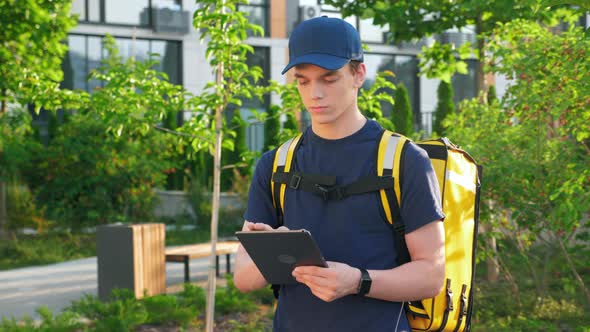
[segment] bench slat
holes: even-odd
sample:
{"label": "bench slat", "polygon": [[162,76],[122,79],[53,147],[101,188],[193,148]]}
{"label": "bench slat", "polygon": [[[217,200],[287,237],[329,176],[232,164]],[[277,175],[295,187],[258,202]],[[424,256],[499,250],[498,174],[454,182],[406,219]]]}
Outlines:
{"label": "bench slat", "polygon": [[[205,244],[189,245],[182,246],[171,248],[165,250],[166,260],[169,261],[183,261],[184,257],[189,257],[190,259],[207,257],[211,254],[211,249],[210,244],[206,243]],[[239,241],[225,241],[217,243],[216,248],[216,255],[220,255],[236,253],[239,245]]]}

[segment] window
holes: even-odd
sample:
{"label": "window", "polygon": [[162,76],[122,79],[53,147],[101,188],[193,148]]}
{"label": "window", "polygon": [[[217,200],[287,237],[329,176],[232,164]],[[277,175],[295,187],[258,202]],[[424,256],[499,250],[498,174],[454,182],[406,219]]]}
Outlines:
{"label": "window", "polygon": [[[415,56],[383,54],[365,54],[364,58],[367,69],[367,77],[362,87],[367,88],[374,83],[377,73],[388,70],[393,72],[396,76],[390,79],[395,85],[404,84],[408,91],[410,101],[415,118],[414,123],[417,123],[419,110],[419,92],[418,61]],[[383,116],[390,117],[393,107],[387,103],[382,105]],[[393,95],[394,91],[389,92]]]}
{"label": "window", "polygon": [[[256,66],[262,68],[263,74],[261,85],[267,85],[270,74],[270,49],[266,47],[254,47],[254,53],[249,53],[246,62],[249,67]],[[253,123],[248,126],[246,130],[246,140],[248,147],[251,151],[261,151],[264,144],[264,124],[260,123]],[[252,115],[252,108],[258,112],[265,112],[270,106],[270,98],[268,95],[264,97],[262,101],[256,97],[250,98],[252,99],[243,100],[243,104],[240,112],[243,119],[247,121],[252,121],[248,118]]]}
{"label": "window", "polygon": [[[65,88],[85,90],[91,92],[97,87],[101,86],[101,82],[94,80],[88,80],[88,76],[91,71],[99,67],[102,59],[106,56],[106,51],[103,46],[102,37],[96,36],[68,35],[68,42],[69,49],[63,61],[62,66],[64,73],[64,80],[62,84]],[[171,82],[177,84],[182,84],[181,47],[181,42],[171,41],[122,38],[116,38],[116,42],[121,56],[126,59],[134,55],[137,60],[146,60],[157,55],[149,55],[152,53],[157,53],[160,63],[155,69],[167,73]]]}
{"label": "window", "polygon": [[359,20],[359,34],[362,41],[368,43],[377,43],[381,44],[386,42],[386,34],[387,30],[386,28],[374,25],[372,18],[367,19],[363,19]]}
{"label": "window", "polygon": [[[372,18],[366,19],[361,19],[355,16],[350,16],[343,19],[356,28],[363,43],[372,43],[383,44],[387,43],[387,28],[373,25]],[[342,18],[341,14],[337,8],[330,5],[321,4],[321,0],[317,1],[321,6],[321,14],[330,17]],[[306,4],[310,4],[310,1],[308,0]]]}
{"label": "window", "polygon": [[165,8],[179,11],[182,9],[181,0],[127,0],[123,1],[115,0],[72,0],[72,13],[79,15],[79,20],[83,22],[99,23],[119,25],[142,26],[151,26],[153,22],[151,9]]}
{"label": "window", "polygon": [[104,0],[104,15],[106,23],[142,26],[146,26],[150,24],[149,15],[149,0],[128,0],[124,1],[116,0]]}
{"label": "window", "polygon": [[86,14],[86,1],[77,1],[73,0],[71,7],[71,11],[73,15],[74,14],[78,15],[78,19],[81,21],[87,21]]}
{"label": "window", "polygon": [[[247,14],[248,19],[250,23],[256,24],[262,27],[264,31],[263,37],[267,37],[270,35],[269,18],[269,7],[268,0],[250,0],[248,4],[239,4],[238,10]],[[252,36],[252,32],[249,30],[249,36]]]}
{"label": "window", "polygon": [[453,98],[455,105],[459,105],[460,101],[473,98],[477,96],[477,78],[476,74],[477,66],[477,60],[466,60],[468,67],[468,74],[455,74],[452,78],[451,82],[453,87],[454,96]]}

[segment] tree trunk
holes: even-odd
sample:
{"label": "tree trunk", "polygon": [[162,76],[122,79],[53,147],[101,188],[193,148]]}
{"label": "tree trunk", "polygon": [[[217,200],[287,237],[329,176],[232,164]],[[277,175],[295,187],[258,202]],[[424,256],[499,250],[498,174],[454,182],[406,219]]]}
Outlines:
{"label": "tree trunk", "polygon": [[498,257],[497,246],[495,237],[490,237],[488,240],[488,247],[492,250],[492,255],[488,257],[486,264],[487,264],[487,280],[492,283],[496,283],[498,281],[500,272],[499,269]]}
{"label": "tree trunk", "polygon": [[582,278],[579,274],[566,248],[561,238],[558,236],[557,238],[561,249],[566,259],[567,264],[580,286],[586,297],[586,299],[589,306],[590,304],[590,292],[586,286],[583,279]]}
{"label": "tree trunk", "polygon": [[[476,20],[476,26],[477,46],[479,57],[477,64],[476,72],[477,88],[477,92],[486,91],[485,82],[484,70],[485,56],[484,52],[485,44],[485,40],[483,37],[483,29],[482,14],[479,14]],[[482,101],[487,103],[487,99]],[[485,97],[485,93],[483,96]]]}
{"label": "tree trunk", "polygon": [[[486,263],[487,269],[487,280],[492,283],[496,283],[498,281],[500,272],[497,249],[496,238],[491,235],[487,240],[487,247],[492,251],[491,255],[487,257]],[[482,224],[480,226],[482,233],[489,231],[493,231],[493,223],[490,223],[490,229],[488,230],[488,225]],[[490,199],[489,204],[493,210],[493,203]]]}
{"label": "tree trunk", "polygon": [[[215,126],[216,136],[214,156],[213,185],[212,205],[211,216],[211,251],[208,275],[208,286],[206,316],[206,332],[213,332],[214,322],[215,295],[216,287],[216,246],[218,234],[218,224],[220,200],[220,186],[221,164],[222,138],[222,128],[223,120],[222,115],[224,107],[220,106],[216,108],[215,121]],[[218,86],[223,84],[223,72],[224,70],[223,63],[219,63],[216,74],[216,82]],[[222,14],[224,9],[222,3]]]}
{"label": "tree trunk", "polygon": [[8,218],[6,206],[7,196],[6,186],[6,182],[0,180],[0,240],[8,240],[8,233],[7,229],[8,223]]}
{"label": "tree trunk", "polygon": [[7,90],[5,89],[3,89],[1,95],[0,93],[1,101],[0,116],[7,113],[8,109],[8,105],[7,98],[6,93],[7,95]]}

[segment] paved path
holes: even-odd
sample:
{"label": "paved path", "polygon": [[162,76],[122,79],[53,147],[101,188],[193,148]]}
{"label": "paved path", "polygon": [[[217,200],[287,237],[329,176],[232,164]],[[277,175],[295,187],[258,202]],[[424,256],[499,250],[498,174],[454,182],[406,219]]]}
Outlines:
{"label": "paved path", "polygon": [[[85,294],[97,295],[97,264],[96,257],[43,266],[31,267],[12,270],[0,271],[0,318],[21,318],[25,315],[38,319],[35,309],[41,306],[46,306],[56,312],[70,305],[71,301],[78,300]],[[170,287],[183,283],[183,265],[176,263],[166,263],[166,286]],[[210,258],[191,260],[191,282],[207,280],[207,269]],[[223,256],[220,260],[220,266],[226,266]]]}

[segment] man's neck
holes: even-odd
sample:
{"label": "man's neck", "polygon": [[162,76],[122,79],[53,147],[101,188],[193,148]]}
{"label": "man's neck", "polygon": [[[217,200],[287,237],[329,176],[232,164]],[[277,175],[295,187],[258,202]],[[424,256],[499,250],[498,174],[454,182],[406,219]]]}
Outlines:
{"label": "man's neck", "polygon": [[314,123],[312,120],[312,131],[318,136],[323,138],[332,140],[339,139],[352,135],[361,129],[366,124],[367,120],[360,112],[357,108],[355,111],[345,114],[333,122],[327,123]]}

